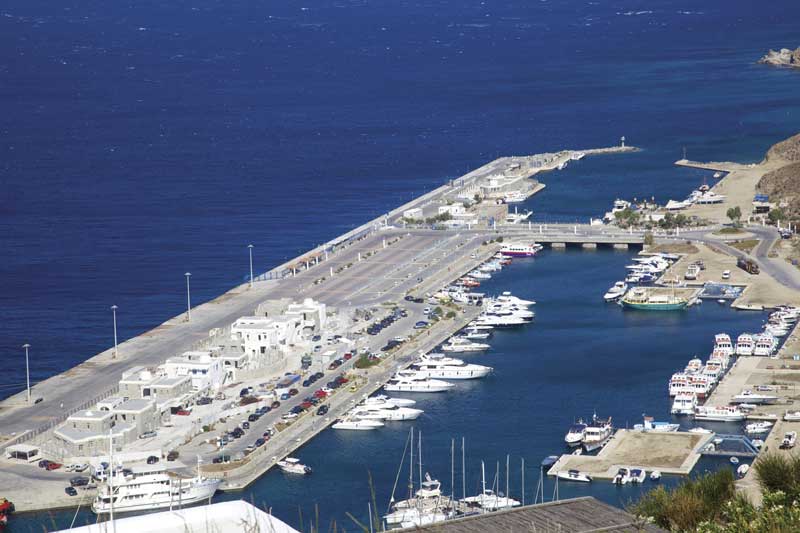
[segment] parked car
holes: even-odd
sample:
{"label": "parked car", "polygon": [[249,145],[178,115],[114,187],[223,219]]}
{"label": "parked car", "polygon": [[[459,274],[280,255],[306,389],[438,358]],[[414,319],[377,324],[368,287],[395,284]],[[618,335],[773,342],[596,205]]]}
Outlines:
{"label": "parked car", "polygon": [[729,270],[725,270],[722,272],[722,276],[721,276],[723,280],[727,280],[730,279],[731,275],[731,271]]}
{"label": "parked car", "polygon": [[59,469],[63,466],[62,464],[55,462],[47,462],[49,463],[45,466],[46,470],[51,471]]}
{"label": "parked car", "polygon": [[201,398],[197,400],[197,405],[207,405],[212,403],[212,398],[208,397],[201,397]]}
{"label": "parked car", "polygon": [[304,410],[307,410],[313,407],[315,405],[311,402],[309,401],[305,401],[301,403],[299,407],[300,407]]}
{"label": "parked car", "polygon": [[46,468],[47,466],[50,462],[49,460],[40,460],[38,463],[38,467],[41,468]]}
{"label": "parked car", "polygon": [[416,329],[422,329],[428,327],[428,322],[424,321],[417,321],[414,327]]}
{"label": "parked car", "polygon": [[248,422],[256,422],[260,417],[260,415],[254,413],[248,416]]}
{"label": "parked car", "polygon": [[316,414],[319,416],[321,416],[326,415],[329,409],[328,405],[322,405],[317,409]]}
{"label": "parked car", "polygon": [[72,487],[87,486],[90,482],[90,478],[83,476],[76,476],[70,479],[70,484]]}
{"label": "parked car", "polygon": [[149,464],[155,464],[159,462],[159,457],[155,456],[149,456],[146,461],[148,465]]}
{"label": "parked car", "polygon": [[244,430],[250,429],[250,423],[247,421],[243,421],[241,424],[241,428]]}
{"label": "parked car", "polygon": [[300,405],[296,406],[294,406],[290,411],[290,413],[299,415],[300,414],[304,411],[304,408]]}
{"label": "parked car", "polygon": [[291,388],[289,391],[289,395],[291,396],[295,396],[299,393],[298,389],[295,388]]}
{"label": "parked car", "polygon": [[252,453],[256,448],[257,447],[253,444],[251,444],[246,447],[244,451],[246,455],[247,454]]}
{"label": "parked car", "polygon": [[343,358],[345,361],[350,360],[353,356],[354,355],[350,352],[348,352],[343,355]]}
{"label": "parked car", "polygon": [[191,411],[184,409],[178,409],[175,414],[179,416],[189,416],[191,413]]}
{"label": "parked car", "polygon": [[280,400],[282,401],[286,401],[290,399],[290,395],[288,393],[284,393],[280,396]]}
{"label": "parked car", "polygon": [[146,439],[153,438],[157,436],[157,432],[153,431],[148,431],[142,434],[137,438],[142,439]]}
{"label": "parked car", "polygon": [[295,413],[287,413],[282,416],[283,421],[288,421],[297,418],[299,415]]}
{"label": "parked car", "polygon": [[280,402],[276,400],[277,401],[273,401],[271,405],[271,409],[274,409],[272,410],[279,408],[281,404],[280,403]]}
{"label": "parked car", "polygon": [[65,467],[65,471],[70,472],[78,472],[78,473],[86,471],[89,467],[89,464],[85,463],[81,463],[77,464],[72,464],[68,465]]}
{"label": "parked car", "polygon": [[70,486],[65,488],[65,493],[69,496],[77,496],[77,491],[74,487]]}
{"label": "parked car", "polygon": [[177,450],[173,450],[168,453],[166,457],[167,461],[174,461],[179,457],[179,453]]}
{"label": "parked car", "polygon": [[323,399],[327,397],[327,393],[324,390],[320,389],[314,392],[314,397],[321,399]]}

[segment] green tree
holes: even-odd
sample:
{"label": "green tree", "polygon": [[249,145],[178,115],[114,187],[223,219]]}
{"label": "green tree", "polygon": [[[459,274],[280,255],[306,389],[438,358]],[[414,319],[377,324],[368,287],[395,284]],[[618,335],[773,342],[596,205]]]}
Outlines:
{"label": "green tree", "polygon": [[777,224],[781,220],[785,220],[785,215],[782,209],[778,208],[774,208],[768,212],[768,217],[769,221],[773,224]]}
{"label": "green tree", "polygon": [[739,206],[735,206],[727,210],[726,215],[732,222],[735,227],[739,227],[742,214],[741,210]]}

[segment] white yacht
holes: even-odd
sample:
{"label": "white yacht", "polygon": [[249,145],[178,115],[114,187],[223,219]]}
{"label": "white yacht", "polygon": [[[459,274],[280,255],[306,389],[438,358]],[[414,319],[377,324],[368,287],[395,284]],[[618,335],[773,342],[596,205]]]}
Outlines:
{"label": "white yacht", "polygon": [[676,415],[693,415],[698,404],[696,395],[692,393],[682,393],[676,395],[671,408],[671,414]]}
{"label": "white yacht", "polygon": [[494,314],[482,314],[473,321],[470,325],[475,327],[488,326],[495,328],[499,328],[519,326],[528,324],[531,322],[523,318],[512,315],[506,316],[501,316]]}
{"label": "white yacht", "polygon": [[778,344],[774,336],[767,332],[754,336],[755,346],[753,351],[753,355],[758,356],[771,356]]}
{"label": "white yacht", "polygon": [[462,337],[469,340],[484,340],[488,339],[491,335],[491,330],[481,330],[474,328],[467,328],[466,330],[462,331],[461,336]]}
{"label": "white yacht", "polygon": [[516,507],[522,505],[519,501],[509,497],[500,495],[489,489],[484,489],[482,493],[475,496],[466,497],[460,501],[473,508],[477,508],[483,511],[494,511]]}
{"label": "white yacht", "polygon": [[436,379],[430,379],[421,375],[415,371],[404,370],[396,373],[384,386],[385,391],[398,392],[442,392],[451,389],[454,385],[450,383]]}
{"label": "white yacht", "polygon": [[786,411],[783,417],[784,422],[785,421],[800,421],[800,411],[793,411],[795,412]]}
{"label": "white yacht", "polygon": [[411,367],[420,374],[428,378],[449,379],[472,379],[483,378],[492,371],[492,367],[474,364],[468,364],[459,359],[446,357],[439,354],[422,355]]}
{"label": "white yacht", "polygon": [[735,353],[740,356],[752,356],[755,346],[754,340],[752,335],[748,333],[742,333],[737,339]]}
{"label": "white yacht", "polygon": [[773,423],[768,421],[761,421],[748,424],[745,427],[745,432],[749,434],[755,435],[759,435],[769,433],[772,427],[773,427]]}
{"label": "white yacht", "polygon": [[369,406],[373,405],[384,406],[389,406],[410,407],[416,404],[415,400],[400,398],[395,398],[384,395],[375,395],[377,396],[366,398],[362,404]]}
{"label": "white yacht", "polygon": [[180,478],[170,475],[163,466],[134,467],[128,474],[117,473],[112,475],[107,482],[100,486],[97,495],[92,504],[92,510],[97,514],[107,514],[113,509],[116,513],[147,511],[207,501],[212,497],[221,483],[221,479],[201,477],[200,473],[194,478]]}
{"label": "white yacht", "polygon": [[605,419],[601,419],[593,414],[593,421],[586,427],[582,443],[584,449],[588,452],[595,450],[604,446],[613,435],[613,428],[611,418]]}
{"label": "white yacht", "polygon": [[697,406],[694,415],[695,420],[709,421],[732,422],[741,421],[745,419],[746,415],[735,406]]}
{"label": "white yacht", "polygon": [[570,481],[581,482],[585,482],[587,483],[592,481],[591,476],[583,472],[573,469],[566,471],[560,471],[556,474],[559,479]]}
{"label": "white yacht", "polygon": [[441,347],[442,351],[454,353],[479,352],[488,350],[491,346],[487,344],[473,342],[463,337],[456,336],[451,338],[448,342]]}
{"label": "white yacht", "polygon": [[307,475],[312,473],[312,469],[309,467],[300,463],[299,459],[291,457],[286,457],[286,458],[276,463],[277,465],[283,472],[293,474]]}
{"label": "white yacht", "polygon": [[583,440],[587,426],[582,420],[580,420],[571,426],[565,436],[564,441],[568,446],[573,447],[580,446]]}
{"label": "white yacht", "polygon": [[634,483],[643,483],[646,479],[647,474],[645,470],[636,468],[634,468],[629,470],[629,482]]}
{"label": "white yacht", "polygon": [[536,302],[532,300],[528,300],[524,299],[514,296],[508,291],[504,291],[501,295],[496,297],[495,300],[499,303],[512,305],[516,305],[522,307],[529,307],[536,304]]}
{"label": "white yacht", "polygon": [[332,426],[333,429],[364,431],[374,430],[384,426],[383,421],[357,418],[344,418],[336,421]]}
{"label": "white yacht", "polygon": [[373,405],[361,405],[360,408],[363,412],[373,413],[374,415],[382,420],[389,421],[399,421],[414,420],[418,418],[424,411],[420,409],[393,405],[389,405],[381,407]]}
{"label": "white yacht", "polygon": [[723,333],[715,335],[715,344],[714,351],[719,351],[729,356],[734,354],[734,348],[729,335]]}
{"label": "white yacht", "polygon": [[524,192],[520,191],[513,191],[508,193],[503,197],[503,201],[508,204],[509,203],[520,203],[525,201],[528,197]]}
{"label": "white yacht", "polygon": [[746,403],[758,405],[773,404],[778,401],[778,397],[774,395],[764,394],[758,393],[751,390],[745,390],[732,398],[731,403],[741,404],[742,403]]}
{"label": "white yacht", "polygon": [[487,280],[492,278],[491,274],[478,270],[474,270],[470,272],[469,271],[468,276],[470,277],[477,280]]}
{"label": "white yacht", "polygon": [[409,523],[413,525],[422,525],[441,521],[447,519],[449,514],[445,511],[450,505],[449,499],[441,493],[441,483],[437,480],[433,479],[426,473],[425,480],[421,482],[420,487],[411,498],[391,503],[391,513],[384,516],[387,525],[407,527]]}
{"label": "white yacht", "polygon": [[623,281],[618,281],[604,294],[604,300],[609,302],[611,301],[615,301],[622,297],[626,293],[628,289],[628,285]]}

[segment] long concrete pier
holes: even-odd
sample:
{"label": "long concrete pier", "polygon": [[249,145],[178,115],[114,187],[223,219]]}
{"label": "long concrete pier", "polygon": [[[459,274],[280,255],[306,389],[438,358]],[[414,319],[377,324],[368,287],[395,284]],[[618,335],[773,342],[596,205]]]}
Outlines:
{"label": "long concrete pier", "polygon": [[[405,210],[440,200],[454,189],[508,168],[509,162],[518,163],[520,158],[501,158],[414,200],[259,276],[252,287],[246,284],[235,287],[219,297],[192,309],[191,320],[182,313],[145,333],[120,344],[117,355],[109,349],[66,371],[34,385],[31,396],[44,399],[39,403],[29,404],[23,392],[0,402],[0,448],[19,442],[47,442],[54,427],[71,414],[94,405],[98,401],[117,392],[115,385],[124,371],[134,366],[155,366],[170,357],[207,344],[210,330],[226,327],[241,316],[251,315],[256,307],[265,300],[314,298],[329,305],[350,308],[379,305],[388,301],[400,301],[405,294],[416,291],[421,293],[437,289],[473,268],[498,248],[484,245],[487,234],[456,229],[447,231],[406,230],[391,226]],[[64,500],[63,487],[69,474],[57,472],[42,473],[25,465],[6,463],[0,473],[0,485],[20,487],[15,495],[18,509],[25,510],[52,508]],[[357,396],[369,393],[379,388],[397,367],[409,363],[412,353],[432,348],[466,323],[476,311],[463,308],[454,319],[441,321],[386,364],[364,375],[365,381],[355,393],[339,391],[331,417]],[[274,464],[272,457],[279,457],[311,438],[328,424],[310,415],[284,436],[279,436],[258,455],[251,456],[249,470],[226,474],[226,489],[242,488]],[[421,306],[409,305],[409,318],[372,340],[378,346],[422,317]],[[573,151],[548,154],[547,163],[523,171],[531,174],[554,169],[571,159]],[[616,148],[582,151],[600,154],[631,152],[636,148]],[[293,406],[293,402],[286,402],[275,418]],[[525,160],[531,165],[542,158],[531,156]],[[275,421],[270,417],[263,417],[264,426]],[[520,238],[538,239],[531,233]],[[75,505],[75,501],[67,498],[64,504]]]}

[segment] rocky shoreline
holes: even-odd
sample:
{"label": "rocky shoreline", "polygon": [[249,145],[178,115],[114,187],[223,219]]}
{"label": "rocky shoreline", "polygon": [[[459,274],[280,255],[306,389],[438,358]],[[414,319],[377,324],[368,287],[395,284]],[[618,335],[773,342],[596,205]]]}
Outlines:
{"label": "rocky shoreline", "polygon": [[767,64],[773,66],[789,67],[800,68],[800,46],[796,50],[792,50],[785,48],[780,49],[779,51],[771,50],[759,60],[759,63]]}

